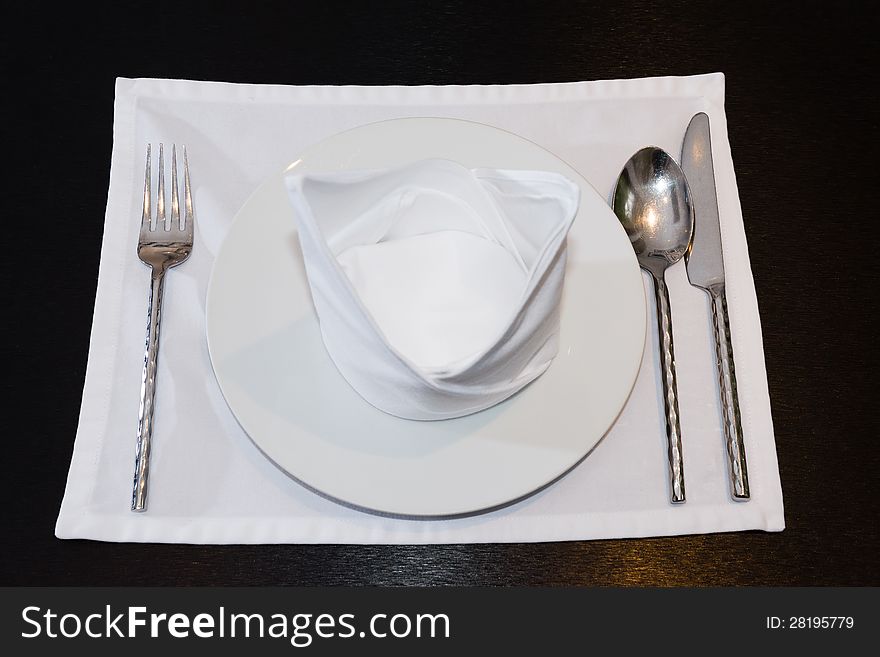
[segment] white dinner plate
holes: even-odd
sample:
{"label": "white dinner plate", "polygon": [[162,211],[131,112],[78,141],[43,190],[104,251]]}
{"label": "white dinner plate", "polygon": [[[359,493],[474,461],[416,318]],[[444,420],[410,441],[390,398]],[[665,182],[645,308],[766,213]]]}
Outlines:
{"label": "white dinner plate", "polygon": [[223,395],[241,426],[260,450],[280,468],[308,488],[347,505],[377,513],[414,517],[449,517],[487,511],[516,501],[549,485],[577,465],[602,439],[626,403],[640,366],[646,330],[646,311],[642,278],[630,242],[603,197],[572,168],[541,147],[514,134],[482,124],[453,119],[409,118],[372,123],[332,136],[309,149],[287,168],[305,172],[396,167],[423,158],[446,158],[475,169],[479,167],[555,171],[581,186],[580,208],[568,237],[568,258],[562,303],[559,353],[547,372],[513,397],[485,411],[457,419],[425,422],[399,419],[370,406],[343,379],[324,349],[308,286],[282,171],[263,183],[239,211],[214,264],[207,295],[207,337],[211,361]]}

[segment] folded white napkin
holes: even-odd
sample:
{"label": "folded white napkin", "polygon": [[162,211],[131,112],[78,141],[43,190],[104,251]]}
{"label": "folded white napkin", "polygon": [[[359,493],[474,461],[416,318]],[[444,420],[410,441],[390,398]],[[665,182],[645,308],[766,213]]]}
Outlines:
{"label": "folded white napkin", "polygon": [[579,186],[552,172],[470,169],[449,160],[417,161],[394,170],[290,174],[285,178],[298,221],[303,256],[325,346],[342,375],[369,403],[394,416],[419,420],[446,419],[480,411],[509,397],[544,372],[557,352],[560,302],[565,269],[565,237],[578,209]]}
{"label": "folded white napkin", "polygon": [[[723,75],[712,75],[540,85],[388,87],[291,87],[162,80],[118,80],[116,91],[113,154],[98,286],[82,407],[65,494],[56,526],[57,537],[125,541],[213,543],[403,543],[541,541],[684,534],[752,529],[781,530],[784,518],[758,312],[726,127]],[[237,211],[262,181],[282,171],[309,146],[331,135],[362,124],[405,116],[455,117],[493,125],[530,139],[569,163],[599,191],[610,196],[619,171],[632,153],[650,143],[677,154],[689,119],[702,110],[711,120],[731,325],[752,494],[749,503],[731,502],[715,373],[711,313],[705,292],[689,285],[682,264],[670,269],[667,276],[673,312],[688,502],[682,506],[669,505],[663,411],[653,321],[645,338],[645,357],[629,401],[609,433],[581,465],[547,489],[512,506],[487,514],[454,520],[418,521],[377,517],[335,504],[298,485],[262,456],[231,415],[214,378],[205,340],[205,293],[214,258]],[[188,261],[169,275],[165,292],[148,514],[131,514],[129,504],[143,352],[149,274],[135,256],[142,192],[144,144],[162,142],[188,145],[197,220],[195,250]],[[578,424],[578,408],[559,422]]]}

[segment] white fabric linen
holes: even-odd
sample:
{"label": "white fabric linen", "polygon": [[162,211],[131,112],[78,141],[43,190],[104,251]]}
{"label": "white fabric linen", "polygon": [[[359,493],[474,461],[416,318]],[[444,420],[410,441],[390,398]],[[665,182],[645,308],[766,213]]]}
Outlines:
{"label": "white fabric linen", "polygon": [[[761,329],[726,125],[723,74],[513,86],[297,87],[146,79],[117,81],[111,174],[97,293],[81,412],[65,494],[56,526],[57,537],[121,541],[212,543],[452,543],[570,540],[702,533],[754,529],[777,531],[784,527],[783,507],[763,353]],[[707,294],[689,285],[681,263],[666,275],[672,303],[688,501],[680,507],[668,503],[664,426],[654,322],[649,322],[643,364],[629,401],[605,439],[574,471],[533,497],[489,514],[453,520],[418,521],[376,517],[332,503],[299,486],[263,457],[233,419],[213,376],[205,340],[204,301],[211,265],[238,208],[264,179],[283,170],[308,146],[332,134],[364,123],[405,116],[447,116],[491,124],[531,139],[571,164],[599,191],[610,195],[620,169],[631,154],[649,143],[677,154],[690,117],[701,110],[710,116],[732,335],[752,494],[749,503],[731,502],[714,368],[714,350]],[[165,291],[149,513],[136,515],[128,511],[143,352],[148,274],[136,256],[145,144],[160,142],[188,145],[197,220],[196,243],[190,260],[170,274]],[[567,421],[578,423],[577,408]]]}
{"label": "white fabric linen", "polygon": [[391,170],[288,174],[286,182],[299,227],[298,232],[312,296],[326,349],[343,376],[361,396],[378,409],[409,420],[437,420],[458,417],[483,410],[509,397],[546,371],[558,349],[559,309],[566,262],[565,237],[577,211],[580,190],[576,184],[553,172],[471,169],[449,160],[427,159]]}

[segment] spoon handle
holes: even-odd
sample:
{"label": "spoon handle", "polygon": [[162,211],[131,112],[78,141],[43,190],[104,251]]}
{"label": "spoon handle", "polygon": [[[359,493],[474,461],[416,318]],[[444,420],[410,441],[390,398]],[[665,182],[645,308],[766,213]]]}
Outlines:
{"label": "spoon handle", "polygon": [[719,376],[720,393],[724,430],[730,466],[731,490],[733,498],[738,501],[747,501],[750,497],[750,493],[741,419],[737,391],[737,387],[725,289],[723,285],[709,289],[712,305],[712,313],[716,352],[716,360]]}
{"label": "spoon handle", "polygon": [[671,484],[671,502],[676,504],[685,502],[684,472],[678,403],[673,340],[672,316],[667,287],[662,276],[653,275],[658,326],[659,351],[664,402]]}

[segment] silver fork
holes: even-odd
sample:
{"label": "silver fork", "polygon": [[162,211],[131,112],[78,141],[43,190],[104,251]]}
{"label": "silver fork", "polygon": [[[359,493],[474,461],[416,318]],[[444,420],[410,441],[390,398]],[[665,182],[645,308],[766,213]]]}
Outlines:
{"label": "silver fork", "polygon": [[185,261],[192,251],[194,217],[186,147],[183,147],[185,216],[181,221],[178,193],[176,146],[172,147],[172,179],[170,224],[165,216],[164,149],[160,142],[159,148],[157,208],[155,222],[153,222],[151,208],[151,146],[147,144],[143,211],[137,252],[141,261],[151,268],[151,284],[148,311],[149,321],[146,336],[146,347],[142,379],[135,466],[131,506],[132,511],[142,512],[146,510],[146,504],[151,446],[159,341],[160,317],[165,273],[171,268]]}

